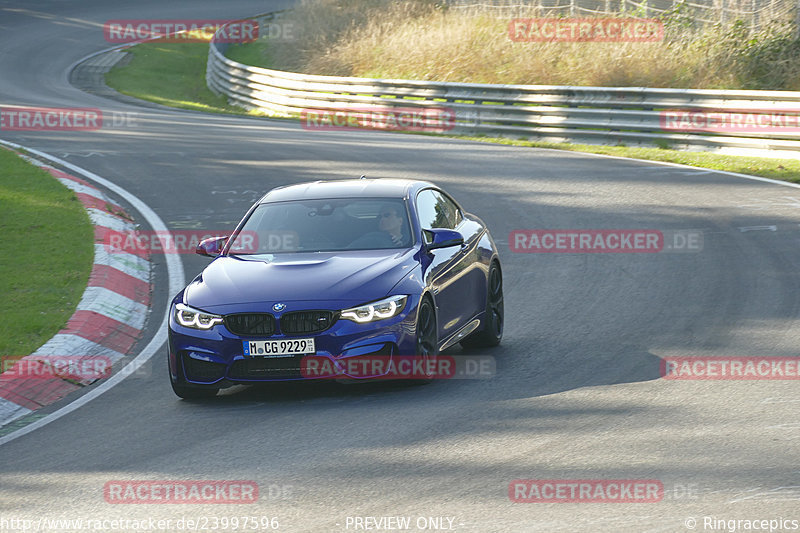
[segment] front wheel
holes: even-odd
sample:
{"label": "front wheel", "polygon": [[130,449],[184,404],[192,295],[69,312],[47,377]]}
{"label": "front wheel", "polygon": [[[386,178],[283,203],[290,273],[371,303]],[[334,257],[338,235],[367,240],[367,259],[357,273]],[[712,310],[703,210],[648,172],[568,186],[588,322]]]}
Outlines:
{"label": "front wheel", "polygon": [[417,320],[416,333],[417,337],[416,348],[416,354],[422,361],[423,366],[426,370],[426,377],[413,382],[422,384],[432,382],[435,371],[428,373],[427,370],[434,366],[438,355],[438,334],[435,310],[433,304],[429,298],[425,296],[420,303],[417,316]]}
{"label": "front wheel", "polygon": [[493,262],[490,268],[487,283],[487,297],[482,329],[475,332],[460,343],[464,348],[472,348],[491,347],[499,345],[502,339],[504,323],[504,313],[502,275],[498,262]]}

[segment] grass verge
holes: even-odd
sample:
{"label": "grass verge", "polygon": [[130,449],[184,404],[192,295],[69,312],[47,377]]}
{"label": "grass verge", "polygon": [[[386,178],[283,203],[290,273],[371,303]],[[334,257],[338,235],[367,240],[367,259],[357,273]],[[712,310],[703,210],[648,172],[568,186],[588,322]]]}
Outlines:
{"label": "grass verge", "polygon": [[706,152],[689,152],[657,148],[647,148],[538,142],[503,138],[458,136],[457,138],[491,143],[517,146],[547,148],[608,155],[638,159],[667,162],[752,175],[796,183],[800,183],[800,160],[756,157],[723,155]]}
{"label": "grass verge", "polygon": [[[789,12],[762,13],[756,25],[751,25],[744,14],[720,13],[719,8],[698,12],[686,2],[676,2],[672,9],[657,16],[663,26],[663,39],[638,43],[626,38],[615,42],[519,42],[531,34],[523,31],[512,40],[508,33],[513,19],[551,16],[532,5],[512,10],[459,9],[437,0],[303,0],[279,22],[291,26],[293,39],[264,39],[230,47],[231,54],[245,54],[253,60],[247,64],[304,73],[377,78],[429,80],[472,83],[730,89],[800,90],[800,39],[796,32],[796,22]],[[626,18],[652,16],[645,11],[620,11],[607,17]],[[719,24],[702,23],[702,19],[727,21]]]}
{"label": "grass verge", "polygon": [[121,93],[137,98],[177,108],[208,112],[247,115],[249,111],[228,104],[225,97],[219,96],[209,90],[205,81],[206,66],[209,44],[204,42],[178,43],[164,43],[156,41],[137,45],[128,50],[134,56],[127,65],[114,67],[105,77],[106,84]]}
{"label": "grass verge", "polygon": [[[87,285],[93,262],[93,227],[84,208],[75,195],[45,171],[28,163],[9,150],[0,148],[0,232],[4,239],[4,253],[0,254],[0,278],[3,282],[3,297],[0,301],[0,313],[4,321],[4,333],[0,338],[0,359],[16,358],[32,353],[63,327],[74,312]],[[3,363],[0,371],[7,368]]]}

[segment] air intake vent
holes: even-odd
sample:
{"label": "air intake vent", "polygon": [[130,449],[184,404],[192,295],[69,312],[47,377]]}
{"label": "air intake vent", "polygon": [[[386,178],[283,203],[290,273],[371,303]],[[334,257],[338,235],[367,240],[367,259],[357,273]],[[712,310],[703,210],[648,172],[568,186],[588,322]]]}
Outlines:
{"label": "air intake vent", "polygon": [[243,314],[234,314],[223,316],[224,324],[227,329],[236,335],[251,336],[272,336],[275,331],[275,319],[271,314],[265,313],[247,313]]}
{"label": "air intake vent", "polygon": [[184,369],[189,380],[203,382],[213,382],[218,380],[223,377],[226,367],[224,364],[199,360],[190,357],[187,353],[183,353],[183,357]]}
{"label": "air intake vent", "polygon": [[229,374],[230,379],[251,379],[255,380],[262,379],[302,378],[301,367],[302,355],[297,356],[274,358],[268,358],[260,357],[234,361]]}
{"label": "air intake vent", "polygon": [[310,311],[297,311],[284,314],[280,319],[280,324],[281,332],[285,335],[292,335],[318,333],[326,330],[331,327],[337,318],[335,312],[326,310],[314,310]]}

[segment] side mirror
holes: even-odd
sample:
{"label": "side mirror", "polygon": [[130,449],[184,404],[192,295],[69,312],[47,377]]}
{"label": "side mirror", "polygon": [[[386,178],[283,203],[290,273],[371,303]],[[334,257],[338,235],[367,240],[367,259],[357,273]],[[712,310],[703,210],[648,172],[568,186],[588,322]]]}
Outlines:
{"label": "side mirror", "polygon": [[433,229],[429,230],[424,230],[424,232],[428,238],[428,242],[426,244],[426,248],[428,251],[436,249],[464,245],[464,240],[463,235],[456,231],[447,229]]}
{"label": "side mirror", "polygon": [[197,254],[210,257],[217,257],[220,253],[225,245],[229,237],[227,236],[220,237],[214,237],[202,240],[198,244],[195,251]]}

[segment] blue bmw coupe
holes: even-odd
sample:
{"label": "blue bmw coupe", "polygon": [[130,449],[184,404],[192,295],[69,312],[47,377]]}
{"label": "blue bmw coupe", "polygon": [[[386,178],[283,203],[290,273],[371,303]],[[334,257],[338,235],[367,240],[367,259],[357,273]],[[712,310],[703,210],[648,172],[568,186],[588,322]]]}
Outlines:
{"label": "blue bmw coupe", "polygon": [[465,347],[497,346],[502,339],[504,314],[501,264],[496,247],[484,222],[464,210],[447,193],[428,181],[361,179],[322,181],[274,188],[250,208],[231,236],[208,239],[198,244],[197,253],[216,258],[172,301],[169,320],[169,371],[172,388],[178,396],[189,399],[213,396],[221,388],[236,384],[309,379],[301,369],[303,357],[327,358],[333,363],[374,356],[395,357],[414,356],[426,361],[435,360],[440,352],[457,343]]}

